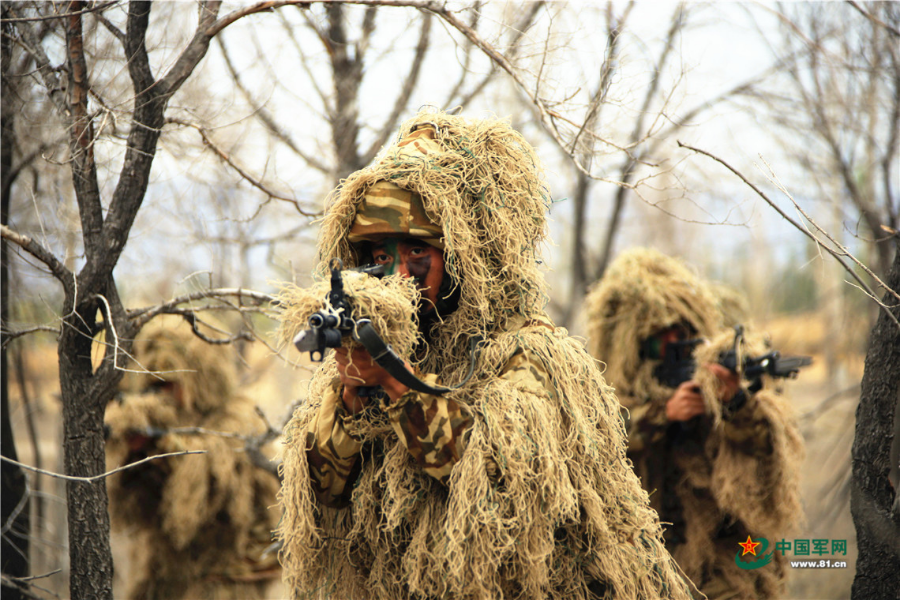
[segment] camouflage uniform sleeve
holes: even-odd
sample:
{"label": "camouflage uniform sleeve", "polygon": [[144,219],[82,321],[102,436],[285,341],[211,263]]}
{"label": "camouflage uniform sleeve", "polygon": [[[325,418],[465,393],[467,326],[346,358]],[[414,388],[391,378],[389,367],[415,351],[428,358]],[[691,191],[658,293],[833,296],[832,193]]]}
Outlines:
{"label": "camouflage uniform sleeve", "polygon": [[345,423],[353,417],[346,412],[340,397],[340,385],[330,387],[323,398],[316,415],[309,423],[307,430],[307,456],[314,493],[321,504],[332,507],[344,507],[349,505],[353,481],[358,475],[357,459],[362,443],[350,435],[345,428]]}
{"label": "camouflage uniform sleeve", "polygon": [[[453,467],[461,458],[465,449],[466,433],[473,421],[468,411],[453,399],[442,396],[437,396],[410,390],[395,402],[383,408],[389,417],[392,427],[404,445],[424,472],[446,484]],[[430,385],[436,385],[438,381],[437,375],[429,374],[421,378]]]}

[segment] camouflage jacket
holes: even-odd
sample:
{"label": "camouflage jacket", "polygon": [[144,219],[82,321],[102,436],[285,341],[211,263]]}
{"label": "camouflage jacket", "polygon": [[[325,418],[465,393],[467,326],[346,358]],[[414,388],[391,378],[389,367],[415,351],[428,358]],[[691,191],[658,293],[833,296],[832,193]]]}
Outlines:
{"label": "camouflage jacket", "polygon": [[750,397],[744,406],[717,424],[708,414],[686,422],[668,422],[665,412],[666,398],[655,398],[639,403],[633,398],[620,396],[620,400],[629,410],[625,413],[628,436],[628,455],[665,527],[664,536],[667,548],[688,576],[709,598],[742,597],[776,598],[782,593],[785,570],[782,557],[778,555],[771,568],[748,571],[737,568],[733,557],[746,537],[776,539],[784,535],[799,517],[798,465],[803,453],[799,432],[780,395],[773,390],[763,389]]}
{"label": "camouflage jacket", "polygon": [[[317,416],[310,421],[307,431],[307,455],[316,497],[325,506],[344,507],[349,504],[352,491],[352,485],[358,474],[357,461],[364,442],[356,432],[360,421],[379,414],[386,415],[391,428],[425,473],[446,484],[453,467],[461,458],[466,446],[467,433],[473,421],[468,409],[451,398],[432,395],[411,390],[392,404],[386,397],[375,410],[366,409],[357,415],[349,415],[341,400],[342,387],[336,379],[322,400]],[[510,359],[500,375],[502,379],[519,381],[524,378],[534,379],[534,386],[549,387],[549,377],[541,363],[527,352],[520,349]],[[438,377],[432,373],[419,378],[431,385],[439,384]]]}

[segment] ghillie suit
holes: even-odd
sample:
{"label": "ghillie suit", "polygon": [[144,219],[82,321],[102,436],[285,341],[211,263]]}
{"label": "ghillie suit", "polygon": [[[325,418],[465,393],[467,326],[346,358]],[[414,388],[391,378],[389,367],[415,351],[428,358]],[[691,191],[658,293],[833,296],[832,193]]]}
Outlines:
{"label": "ghillie suit", "polygon": [[130,599],[262,599],[266,588],[281,575],[275,552],[265,553],[279,517],[274,506],[279,485],[277,476],[251,464],[242,440],[210,434],[166,433],[170,429],[196,427],[210,431],[253,435],[265,431],[265,422],[255,413],[254,403],[238,394],[230,358],[225,347],[210,345],[196,337],[182,319],[156,318],[135,341],[133,372],[125,373],[119,401],[111,403],[106,411],[108,468],[114,468],[152,455],[187,450],[207,450],[206,454],[189,455],[153,460],[108,478],[112,524],[130,541],[131,561],[125,596]]}
{"label": "ghillie suit", "polygon": [[[625,457],[625,435],[617,401],[589,354],[544,315],[545,287],[537,268],[549,201],[532,147],[507,123],[499,120],[473,120],[425,111],[403,125],[399,140],[372,166],[352,174],[332,195],[319,239],[320,274],[335,256],[351,267],[367,261],[359,244],[371,235],[410,235],[442,248],[451,284],[441,298],[454,297],[455,308],[416,330],[418,340],[408,359],[425,382],[450,386],[463,381],[469,369],[471,337],[484,336],[473,377],[459,389],[437,396],[413,391],[352,416],[344,409],[334,358],[329,356],[310,382],[308,398],[285,428],[280,537],[285,580],[294,598],[385,599],[482,599],[689,598],[688,586],[664,548],[659,522]],[[305,326],[305,309],[285,314],[284,337]],[[379,303],[362,301],[354,310],[379,312]],[[398,291],[399,303],[410,301]]]}
{"label": "ghillie suit", "polygon": [[[666,545],[685,572],[709,598],[779,598],[786,573],[784,556],[776,552],[773,564],[747,571],[736,564],[736,554],[748,537],[768,539],[771,549],[800,520],[799,469],[803,456],[802,442],[789,406],[766,376],[762,390],[748,396],[746,404],[730,415],[717,398],[718,379],[708,369],[698,368],[695,375],[708,412],[685,423],[668,422],[665,408],[675,389],[660,384],[653,373],[661,361],[641,358],[642,341],[672,325],[689,324],[698,336],[710,340],[693,351],[697,365],[717,362],[719,354],[732,348],[736,333],[723,325],[726,318],[719,309],[719,295],[681,262],[652,250],[636,249],[619,255],[587,298],[589,349],[608,366],[604,373],[628,412],[629,456],[662,521],[669,524],[665,533]],[[769,350],[759,337],[748,333],[740,350],[755,357]]]}
{"label": "ghillie suit", "polygon": [[724,283],[711,281],[707,282],[716,300],[718,309],[722,317],[724,327],[733,327],[740,324],[746,325],[749,321],[750,311],[748,303],[744,295],[738,290]]}

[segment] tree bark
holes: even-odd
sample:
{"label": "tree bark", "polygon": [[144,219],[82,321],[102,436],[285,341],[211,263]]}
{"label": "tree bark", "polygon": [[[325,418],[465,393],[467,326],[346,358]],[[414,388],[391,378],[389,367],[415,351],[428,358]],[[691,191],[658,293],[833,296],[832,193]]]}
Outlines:
{"label": "tree bark", "polygon": [[[25,474],[19,467],[3,462],[0,472],[2,486],[2,524],[5,529],[9,523],[9,529],[2,537],[2,574],[11,577],[26,577],[29,573],[30,502],[28,498]],[[4,91],[0,113],[2,128],[0,143],[0,169],[3,179],[2,183],[0,219],[4,225],[8,224],[13,165],[14,130],[13,126],[15,112],[11,105],[10,77],[11,45],[10,26],[4,22],[2,44],[2,75]],[[13,460],[18,460],[10,418],[7,340],[5,335],[0,334],[0,426],[2,444],[2,455]],[[8,244],[4,239],[0,253],[0,289],[2,293],[0,304],[0,322],[5,330],[9,322],[9,265]],[[17,588],[3,586],[2,597],[11,599],[24,598],[23,593]],[[8,16],[7,6],[3,6],[3,18]]]}
{"label": "tree bark", "polygon": [[[889,479],[891,442],[894,435],[894,416],[900,397],[900,330],[882,310],[870,336],[861,388],[861,396],[856,416],[856,428],[852,456],[851,511],[857,533],[858,553],[856,573],[852,588],[852,598],[862,600],[896,598],[900,587],[900,515],[891,511],[897,490],[892,489]],[[893,263],[886,283],[893,290],[900,290],[900,252],[895,243]],[[900,317],[900,308],[894,298],[886,294],[882,301],[890,307],[894,315]]]}

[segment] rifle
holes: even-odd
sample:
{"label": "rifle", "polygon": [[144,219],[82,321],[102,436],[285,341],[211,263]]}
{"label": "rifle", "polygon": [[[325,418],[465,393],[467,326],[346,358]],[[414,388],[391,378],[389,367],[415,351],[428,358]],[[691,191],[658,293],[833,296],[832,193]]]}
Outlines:
{"label": "rifle", "polygon": [[[354,320],[349,299],[344,291],[342,275],[342,260],[335,258],[331,265],[331,290],[326,296],[326,308],[316,312],[308,318],[309,329],[299,332],[292,341],[300,352],[310,352],[310,359],[315,362],[322,362],[326,349],[340,347],[344,337],[353,335],[358,325],[369,320]],[[359,272],[380,278],[384,276],[384,265],[367,265],[349,270]]]}
{"label": "rifle", "polygon": [[[470,342],[471,361],[468,374],[459,384],[450,387],[432,386],[424,382],[406,368],[405,363],[375,330],[368,318],[354,318],[350,299],[344,291],[342,275],[343,262],[335,257],[330,264],[331,274],[331,289],[326,296],[326,306],[308,318],[309,328],[298,333],[293,342],[299,351],[310,353],[311,361],[322,362],[326,349],[341,347],[344,337],[350,336],[365,347],[375,361],[393,377],[411,389],[434,395],[440,395],[464,385],[473,375],[481,338],[473,337]],[[368,274],[380,278],[384,275],[384,265],[367,265],[349,270]],[[370,396],[378,392],[376,388],[360,387],[358,394],[362,396]]]}
{"label": "rifle", "polygon": [[[744,356],[738,370],[738,349],[743,336],[743,326],[738,324],[735,328],[735,339],[732,349],[719,354],[718,363],[735,373],[740,373],[749,382],[748,391],[754,393],[762,388],[762,375],[768,375],[774,378],[795,378],[801,368],[812,364],[812,359],[808,356],[790,356],[784,357],[776,350],[757,356]],[[697,366],[693,356],[694,349],[704,340],[698,338],[668,344],[662,361],[654,370],[654,376],[663,385],[675,388],[692,378]]]}

